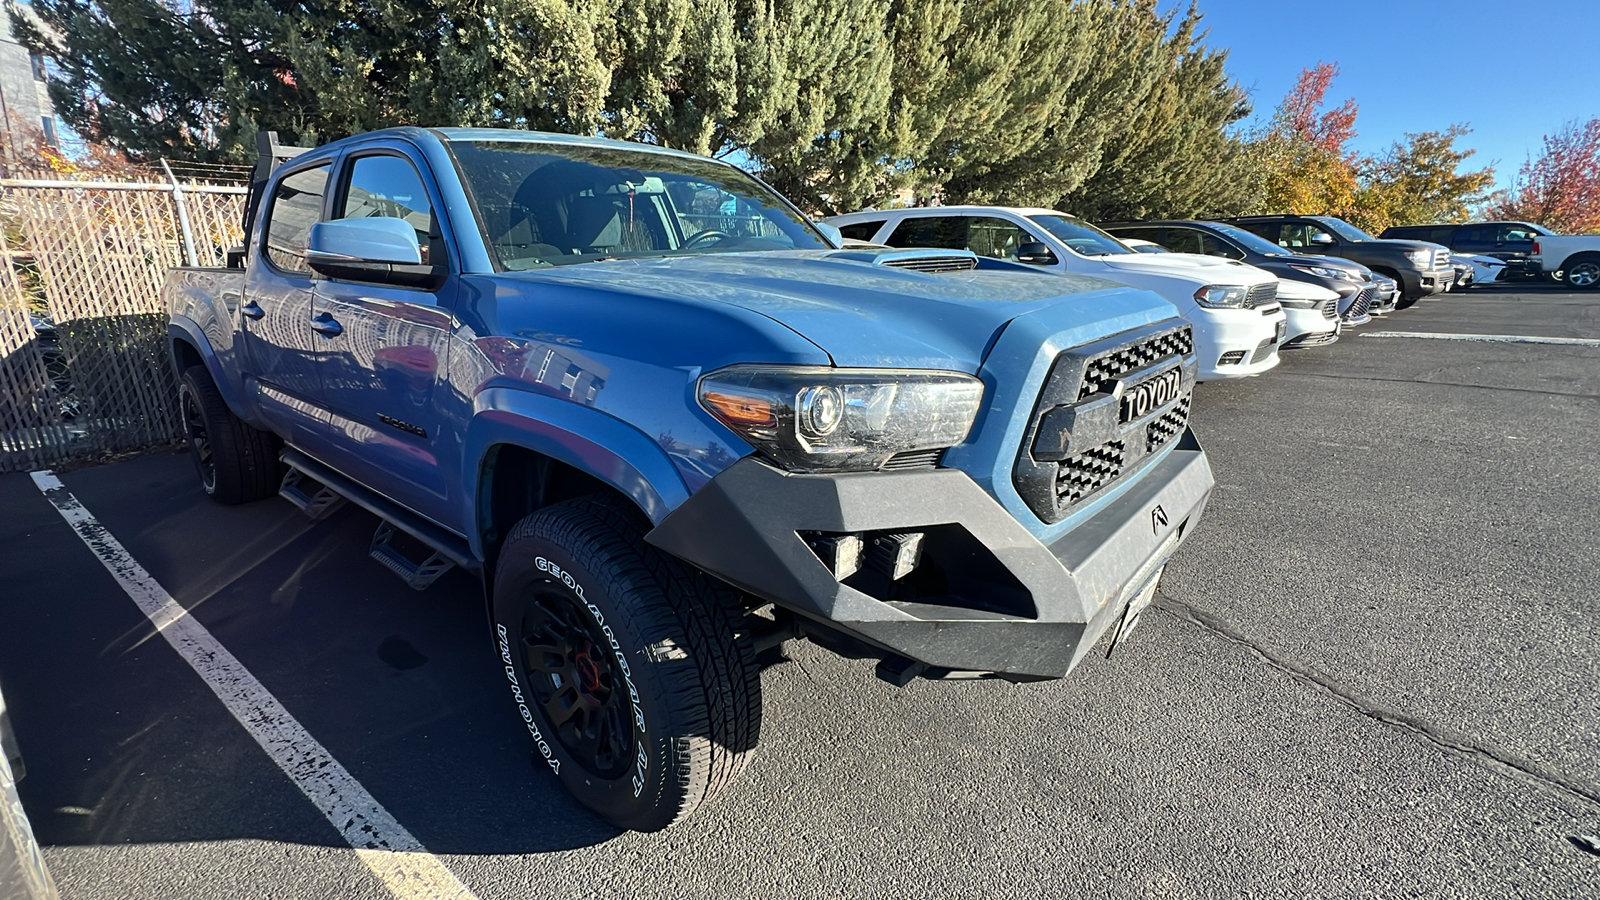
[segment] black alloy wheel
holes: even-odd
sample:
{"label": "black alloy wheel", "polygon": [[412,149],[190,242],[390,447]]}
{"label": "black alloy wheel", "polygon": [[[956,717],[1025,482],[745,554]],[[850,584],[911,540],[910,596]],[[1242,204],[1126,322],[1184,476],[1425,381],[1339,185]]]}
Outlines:
{"label": "black alloy wheel", "polygon": [[216,493],[216,466],[212,454],[211,442],[204,416],[194,392],[185,385],[180,388],[180,404],[185,440],[205,491],[209,496]]}
{"label": "black alloy wheel", "polygon": [[746,767],[759,738],[760,682],[754,649],[744,619],[743,595],[647,545],[648,518],[622,499],[586,497],[549,505],[523,518],[504,539],[496,565],[491,600],[496,649],[518,718],[532,741],[534,766],[551,772],[577,800],[618,827],[656,831],[678,822],[732,784]]}
{"label": "black alloy wheel", "polygon": [[595,619],[576,602],[569,591],[550,582],[529,584],[521,627],[520,647],[531,689],[570,758],[595,776],[608,779],[622,776],[634,759],[635,747],[632,717],[624,679],[609,643],[594,625]]}

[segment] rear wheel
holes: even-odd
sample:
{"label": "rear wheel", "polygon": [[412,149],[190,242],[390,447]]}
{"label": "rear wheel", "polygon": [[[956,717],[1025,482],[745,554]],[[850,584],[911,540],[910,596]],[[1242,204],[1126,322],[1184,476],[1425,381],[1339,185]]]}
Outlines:
{"label": "rear wheel", "polygon": [[1578,258],[1565,266],[1565,281],[1572,288],[1582,290],[1591,290],[1600,289],[1600,255],[1589,255]]}
{"label": "rear wheel", "polygon": [[535,762],[553,772],[575,798],[615,825],[652,832],[680,821],[735,781],[751,759],[760,728],[760,681],[754,650],[743,622],[741,598],[736,592],[648,546],[642,538],[649,525],[634,512],[592,498],[550,505],[522,520],[506,539],[494,578],[494,635],[517,710],[535,744]]}
{"label": "rear wheel", "polygon": [[219,502],[231,505],[262,499],[278,492],[280,481],[276,437],[242,422],[233,414],[204,366],[193,366],[184,372],[179,385],[179,404],[185,438],[205,492]]}

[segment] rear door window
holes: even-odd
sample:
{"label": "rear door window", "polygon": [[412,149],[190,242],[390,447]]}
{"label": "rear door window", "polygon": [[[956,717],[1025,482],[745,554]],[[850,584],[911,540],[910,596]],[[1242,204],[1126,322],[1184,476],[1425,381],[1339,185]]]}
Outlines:
{"label": "rear door window", "polygon": [[1204,253],[1200,234],[1194,230],[1181,228],[1169,227],[1165,231],[1164,239],[1158,242],[1172,252],[1196,254]]}
{"label": "rear door window", "polygon": [[910,218],[902,220],[885,242],[890,246],[900,248],[921,247],[948,249],[967,249],[967,218],[956,216],[927,216]]}
{"label": "rear door window", "polygon": [[1514,242],[1529,243],[1533,241],[1539,236],[1538,232],[1528,226],[1519,224],[1512,224],[1500,226],[1499,240],[1505,242]]}
{"label": "rear door window", "polygon": [[874,221],[856,222],[838,226],[842,237],[855,240],[870,241],[882,226],[884,220],[872,220]]}
{"label": "rear door window", "polygon": [[271,265],[283,271],[299,274],[310,274],[305,258],[310,228],[321,218],[330,167],[324,165],[289,174],[280,180],[274,191],[263,241],[264,255]]}
{"label": "rear door window", "polygon": [[1206,255],[1238,260],[1244,259],[1245,255],[1243,251],[1226,240],[1204,232],[1197,232],[1201,247],[1201,252]]}

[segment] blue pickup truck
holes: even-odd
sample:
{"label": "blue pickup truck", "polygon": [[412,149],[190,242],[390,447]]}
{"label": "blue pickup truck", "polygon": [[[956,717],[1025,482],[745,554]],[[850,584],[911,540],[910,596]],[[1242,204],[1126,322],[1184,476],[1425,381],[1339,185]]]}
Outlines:
{"label": "blue pickup truck", "polygon": [[761,666],[797,637],[858,658],[878,659],[878,676],[901,685],[916,677],[1062,678],[1101,640],[1114,648],[1154,595],[1163,566],[1196,525],[1214,484],[1206,457],[1187,424],[1196,368],[1191,329],[1156,295],[1086,276],[1055,276],[961,251],[841,247],[839,239],[751,176],[723,162],[649,146],[580,137],[499,130],[395,128],[308,149],[280,148],[266,134],[241,249],[224,269],[175,269],[164,286],[183,423],[204,490],[223,504],[283,495],[314,517],[353,502],[379,517],[371,556],[420,590],[453,565],[482,575],[495,655],[537,757],[581,802],[622,827],[653,831],[678,821],[738,778],[759,738]]}

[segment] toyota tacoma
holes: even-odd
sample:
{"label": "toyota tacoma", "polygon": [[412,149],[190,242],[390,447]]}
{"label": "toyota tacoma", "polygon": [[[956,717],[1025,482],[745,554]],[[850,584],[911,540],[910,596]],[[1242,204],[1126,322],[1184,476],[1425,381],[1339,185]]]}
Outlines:
{"label": "toyota tacoma", "polygon": [[1063,678],[1100,642],[1115,648],[1153,597],[1165,563],[1198,523],[1214,481],[1188,421],[1197,364],[1191,328],[1157,295],[1086,276],[1054,277],[966,252],[841,249],[839,238],[737,167],[689,154],[608,140],[501,130],[398,128],[302,150],[279,147],[267,133],[247,209],[246,243],[225,268],[174,270],[164,286],[182,419],[204,491],[225,504],[281,495],[315,518],[350,501],[379,517],[370,555],[419,590],[454,566],[482,577],[496,667],[537,762],[596,813],[624,828],[651,830],[674,824],[738,778],[759,738],[761,665],[795,637],[878,662],[878,676],[901,685],[916,677]]}

